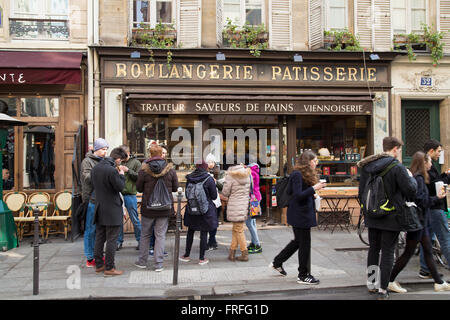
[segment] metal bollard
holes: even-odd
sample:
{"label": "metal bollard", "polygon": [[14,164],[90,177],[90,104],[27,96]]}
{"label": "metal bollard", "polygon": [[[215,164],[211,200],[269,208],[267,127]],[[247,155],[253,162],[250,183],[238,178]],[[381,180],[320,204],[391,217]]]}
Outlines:
{"label": "metal bollard", "polygon": [[183,189],[179,186],[177,193],[178,191],[177,198],[177,205],[176,222],[175,239],[174,260],[173,281],[173,285],[177,285],[178,281],[178,274],[179,256],[180,242],[181,220],[181,200],[183,195],[182,194]]}
{"label": "metal bollard", "polygon": [[38,295],[39,293],[39,207],[33,207],[34,221],[34,242],[33,240],[34,253],[33,262],[34,260],[33,269],[33,295]]}

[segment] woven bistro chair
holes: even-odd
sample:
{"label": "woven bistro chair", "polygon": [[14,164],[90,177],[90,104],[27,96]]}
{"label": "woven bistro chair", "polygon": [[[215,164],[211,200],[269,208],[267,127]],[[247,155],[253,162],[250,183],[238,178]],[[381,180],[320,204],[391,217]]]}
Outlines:
{"label": "woven bistro chair", "polygon": [[[68,231],[71,229],[72,202],[72,193],[68,191],[60,191],[54,195],[54,204],[55,208],[51,216],[46,216],[46,240],[48,237],[49,233],[56,234],[65,234],[65,240],[67,240]],[[59,222],[63,224],[64,230],[63,232],[58,229]],[[50,227],[54,227],[53,231]]]}
{"label": "woven bistro chair", "polygon": [[23,234],[23,229],[25,221],[24,216],[25,218],[25,205],[27,198],[26,193],[22,192],[10,192],[5,194],[3,199],[7,206],[9,210],[11,210],[13,214],[16,227],[16,235],[20,242],[21,238],[22,240]]}
{"label": "woven bistro chair", "polygon": [[[48,206],[50,203],[50,196],[48,193],[44,192],[36,192],[31,194],[30,194],[28,198],[28,203],[38,203],[43,202],[47,203],[47,205],[39,207],[39,216],[38,218],[41,231],[41,235],[43,239],[44,237],[44,231],[45,227],[48,208]],[[28,207],[28,210],[27,215],[33,224],[34,220],[34,214],[32,208]]]}

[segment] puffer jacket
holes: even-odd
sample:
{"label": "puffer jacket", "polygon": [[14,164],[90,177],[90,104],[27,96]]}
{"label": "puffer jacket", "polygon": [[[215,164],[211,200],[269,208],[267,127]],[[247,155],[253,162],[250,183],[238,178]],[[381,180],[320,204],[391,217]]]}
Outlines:
{"label": "puffer jacket", "polygon": [[92,150],[88,151],[85,156],[85,157],[81,163],[80,173],[81,177],[82,197],[82,201],[85,202],[90,201],[91,203],[95,203],[95,194],[93,191],[93,186],[91,180],[91,171],[103,158],[99,157],[94,154]]}
{"label": "puffer jacket", "polygon": [[253,180],[253,192],[255,196],[258,201],[261,201],[262,197],[260,191],[260,179],[259,174],[260,170],[258,165],[256,164],[252,165],[247,166],[249,167],[251,171],[251,175]]}
{"label": "puffer jacket", "polygon": [[250,170],[241,165],[237,165],[229,168],[226,175],[222,193],[226,197],[228,198],[227,209],[227,220],[231,222],[242,222],[247,219],[249,206],[250,182]]}

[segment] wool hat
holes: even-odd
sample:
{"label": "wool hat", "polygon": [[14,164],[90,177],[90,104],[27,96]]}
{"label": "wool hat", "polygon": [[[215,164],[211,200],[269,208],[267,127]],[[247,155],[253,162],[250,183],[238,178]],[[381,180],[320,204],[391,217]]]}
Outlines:
{"label": "wool hat", "polygon": [[97,138],[94,142],[94,152],[98,150],[106,147],[109,148],[109,146],[107,142],[102,138]]}
{"label": "wool hat", "polygon": [[210,153],[206,156],[205,161],[207,163],[212,162],[216,163],[217,162],[215,156],[211,153]]}
{"label": "wool hat", "polygon": [[201,164],[196,164],[196,168],[201,169],[207,170],[208,168],[208,164],[204,161],[203,160]]}

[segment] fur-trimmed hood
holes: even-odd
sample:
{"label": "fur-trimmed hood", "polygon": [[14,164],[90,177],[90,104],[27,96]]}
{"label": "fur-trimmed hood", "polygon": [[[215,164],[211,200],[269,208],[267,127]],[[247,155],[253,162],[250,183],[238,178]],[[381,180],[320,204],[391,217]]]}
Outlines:
{"label": "fur-trimmed hood", "polygon": [[369,173],[376,173],[380,172],[388,166],[391,162],[397,160],[388,153],[384,152],[378,154],[369,156],[363,159],[357,163],[358,167],[362,168]]}
{"label": "fur-trimmed hood", "polygon": [[388,157],[392,157],[391,155],[385,152],[382,152],[382,153],[371,155],[361,160],[357,163],[357,166],[361,168],[373,161],[383,158]]}
{"label": "fur-trimmed hood", "polygon": [[167,163],[167,161],[159,157],[154,157],[149,159],[143,163],[141,169],[146,173],[155,178],[158,178],[166,175],[173,167],[172,163]]}
{"label": "fur-trimmed hood", "polygon": [[240,165],[235,165],[237,166],[230,167],[227,172],[232,178],[241,184],[249,183],[249,177],[251,173],[249,168],[245,168],[244,166]]}

